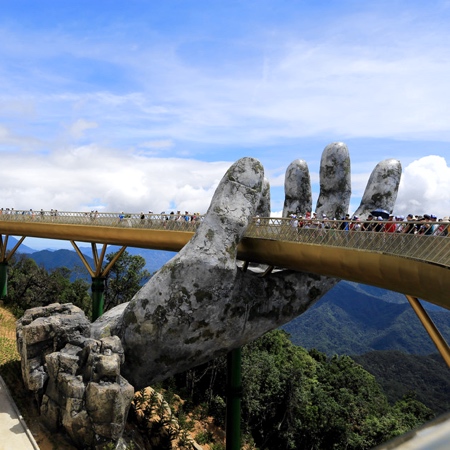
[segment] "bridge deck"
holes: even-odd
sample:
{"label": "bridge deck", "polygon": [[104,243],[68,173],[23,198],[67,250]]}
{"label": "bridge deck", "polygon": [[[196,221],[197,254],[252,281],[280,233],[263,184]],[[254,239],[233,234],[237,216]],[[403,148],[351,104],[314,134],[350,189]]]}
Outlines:
{"label": "bridge deck", "polygon": [[[248,229],[238,249],[238,258],[247,261],[335,277],[380,287],[424,299],[450,310],[450,236],[434,236],[366,231],[347,231],[339,229],[340,221],[332,221],[332,228],[316,228],[313,222],[311,228],[293,228],[289,219],[271,218],[258,218]],[[9,236],[25,236],[174,251],[179,251],[190,239],[201,221],[172,220],[170,216],[152,215],[122,214],[100,213],[92,216],[88,213],[28,214],[0,214],[0,233]]]}

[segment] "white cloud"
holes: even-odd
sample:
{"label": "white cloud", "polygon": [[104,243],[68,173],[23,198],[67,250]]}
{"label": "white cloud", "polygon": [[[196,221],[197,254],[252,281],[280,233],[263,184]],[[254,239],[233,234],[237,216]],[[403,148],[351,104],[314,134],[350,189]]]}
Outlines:
{"label": "white cloud", "polygon": [[410,213],[419,215],[426,214],[434,214],[439,218],[450,216],[450,168],[444,157],[431,155],[422,158],[413,162],[406,167],[403,172],[395,209],[396,213],[406,215]]}
{"label": "white cloud", "polygon": [[97,123],[92,121],[88,121],[84,119],[79,119],[72,124],[71,124],[69,128],[69,132],[72,138],[77,139],[78,139],[84,136],[85,131],[90,129],[94,129],[98,127]]}
{"label": "white cloud", "polygon": [[230,162],[206,162],[190,159],[168,158],[150,158],[129,151],[128,153],[92,145],[72,148],[46,154],[31,154],[26,158],[18,153],[4,153],[0,170],[2,207],[21,209],[55,209],[67,211],[84,211],[94,209],[111,212],[121,211],[136,212],[148,210],[159,211],[177,209],[202,212],[206,212],[216,186],[231,164]]}

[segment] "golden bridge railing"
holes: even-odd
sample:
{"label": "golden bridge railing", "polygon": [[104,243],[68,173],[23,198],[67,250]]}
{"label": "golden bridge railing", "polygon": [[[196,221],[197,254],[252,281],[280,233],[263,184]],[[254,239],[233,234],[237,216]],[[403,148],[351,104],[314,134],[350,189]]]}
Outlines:
{"label": "golden bridge railing", "polygon": [[[300,221],[291,219],[267,218],[256,218],[246,232],[246,237],[298,242],[308,244],[347,248],[388,254],[430,262],[450,267],[450,222],[411,222],[417,228],[417,233],[411,234],[404,232],[389,232],[385,231],[389,223],[376,221],[369,222],[333,220],[318,221],[312,220]],[[423,227],[435,225],[436,236],[423,234]],[[398,225],[407,224],[406,222],[393,222]],[[364,230],[367,226],[371,231]]]}
{"label": "golden bridge railing", "polygon": [[56,211],[8,210],[4,210],[0,216],[0,221],[6,220],[9,221],[45,223],[53,223],[77,225],[85,225],[107,227],[114,227],[159,229],[172,230],[195,231],[196,227],[201,219],[200,215],[184,215],[129,213],[121,212],[121,213],[77,212]]}
{"label": "golden bridge railing", "polygon": [[[285,218],[262,218],[256,217],[247,230],[245,237],[296,242],[317,245],[347,248],[395,255],[450,267],[450,222],[394,222],[402,228],[407,224],[414,224],[416,231],[415,235],[402,232],[387,232],[390,222],[370,222],[330,220],[312,220]],[[16,210],[3,210],[0,216],[0,221],[4,221],[84,225],[104,227],[133,228],[143,228],[170,231],[183,231],[194,232],[204,218],[200,215],[153,214],[131,213],[113,213]],[[425,229],[432,225],[435,229],[431,235],[424,234]]]}

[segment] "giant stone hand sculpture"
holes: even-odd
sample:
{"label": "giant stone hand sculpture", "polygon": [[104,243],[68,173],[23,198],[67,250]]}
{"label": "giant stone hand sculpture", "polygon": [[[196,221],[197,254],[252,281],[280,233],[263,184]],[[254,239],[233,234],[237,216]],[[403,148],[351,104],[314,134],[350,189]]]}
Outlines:
{"label": "giant stone hand sculpture", "polygon": [[[157,272],[129,303],[121,305],[107,312],[92,325],[92,337],[97,339],[110,335],[120,336],[125,352],[124,376],[138,389],[205,362],[223,353],[252,341],[266,332],[288,322],[305,311],[337,283],[338,279],[287,270],[275,272],[266,277],[261,277],[251,271],[243,271],[235,264],[238,245],[252,219],[257,214],[269,216],[269,190],[262,165],[256,159],[244,158],[232,165],[219,184],[207,213],[193,238],[178,254]],[[317,213],[339,218],[348,211],[350,196],[350,161],[347,147],[341,143],[334,143],[325,148],[322,158],[320,173],[321,190],[316,209]],[[401,173],[400,163],[395,160],[385,160],[374,169],[357,213],[364,217],[373,208],[392,210],[396,199]],[[304,161],[296,160],[288,168],[286,174],[284,216],[293,212],[303,214],[311,210],[312,201],[308,167]]]}

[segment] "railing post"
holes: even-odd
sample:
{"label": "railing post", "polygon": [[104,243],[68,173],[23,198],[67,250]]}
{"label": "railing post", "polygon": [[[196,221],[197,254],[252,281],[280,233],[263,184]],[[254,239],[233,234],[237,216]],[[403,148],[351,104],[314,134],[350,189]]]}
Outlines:
{"label": "railing post", "polygon": [[0,263],[0,298],[2,298],[6,297],[7,293],[7,289],[8,271],[8,263],[5,261],[1,262]]}
{"label": "railing post", "polygon": [[99,317],[103,314],[104,304],[105,277],[92,277],[91,292],[92,290],[92,320],[93,322]]}
{"label": "railing post", "polygon": [[241,348],[235,348],[227,354],[227,393],[226,416],[226,450],[241,450],[241,404],[242,393],[241,372]]}

